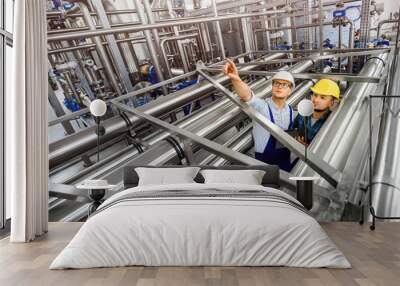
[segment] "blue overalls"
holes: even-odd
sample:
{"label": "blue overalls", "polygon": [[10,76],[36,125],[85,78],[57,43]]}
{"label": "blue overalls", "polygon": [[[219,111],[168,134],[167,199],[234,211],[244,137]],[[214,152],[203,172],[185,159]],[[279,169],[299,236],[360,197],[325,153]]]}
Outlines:
{"label": "blue overalls", "polygon": [[[289,149],[285,148],[277,148],[276,146],[277,142],[276,138],[270,135],[268,142],[263,152],[264,153],[255,152],[255,158],[268,164],[273,165],[277,165],[283,170],[290,172],[293,166],[290,161],[290,153]],[[290,118],[290,122],[288,130],[293,129],[293,110],[289,105]],[[271,122],[275,124],[275,120],[269,104],[267,103],[268,108]]]}

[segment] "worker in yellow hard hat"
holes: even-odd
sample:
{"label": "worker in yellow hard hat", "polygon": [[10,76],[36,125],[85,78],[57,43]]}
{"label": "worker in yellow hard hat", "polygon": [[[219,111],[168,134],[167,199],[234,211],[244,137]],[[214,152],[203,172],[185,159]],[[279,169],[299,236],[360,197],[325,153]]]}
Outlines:
{"label": "worker in yellow hard hat", "polygon": [[305,130],[305,122],[304,117],[299,114],[296,117],[294,121],[294,128],[298,130],[299,135],[296,139],[303,144],[309,144],[318,132],[327,119],[331,113],[331,110],[330,110],[335,103],[340,100],[340,90],[338,85],[335,81],[328,79],[320,79],[311,89],[312,93],[311,99],[314,109],[313,113],[307,121],[307,138],[304,138]]}

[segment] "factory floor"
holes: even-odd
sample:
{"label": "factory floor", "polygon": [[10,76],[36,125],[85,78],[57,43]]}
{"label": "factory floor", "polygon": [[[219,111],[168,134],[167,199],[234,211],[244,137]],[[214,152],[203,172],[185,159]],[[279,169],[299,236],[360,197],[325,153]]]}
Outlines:
{"label": "factory floor", "polygon": [[338,269],[314,269],[279,267],[132,267],[79,270],[48,270],[49,265],[59,252],[64,248],[83,223],[49,223],[49,233],[29,244],[10,244],[8,238],[0,239],[0,285],[4,286],[13,285],[55,285],[59,286],[66,285],[131,285],[142,286],[165,285],[171,286],[186,285],[240,285],[244,286],[279,285],[379,285],[400,285],[400,222],[379,222],[375,231],[370,231],[367,225],[361,226],[357,223],[351,222],[322,223],[323,228],[351,262],[353,268],[348,270]]}

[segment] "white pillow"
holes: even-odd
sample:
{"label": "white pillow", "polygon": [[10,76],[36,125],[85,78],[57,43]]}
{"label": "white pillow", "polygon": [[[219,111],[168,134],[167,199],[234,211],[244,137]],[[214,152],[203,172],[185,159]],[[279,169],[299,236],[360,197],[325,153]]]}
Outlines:
{"label": "white pillow", "polygon": [[158,185],[171,184],[175,184],[196,183],[194,179],[201,168],[197,167],[167,168],[154,168],[138,167],[134,169],[138,175],[139,179],[138,186]]}
{"label": "white pillow", "polygon": [[266,172],[262,170],[225,170],[208,169],[200,171],[200,172],[204,178],[206,184],[211,183],[225,183],[244,184],[257,185],[261,185],[264,176]]}

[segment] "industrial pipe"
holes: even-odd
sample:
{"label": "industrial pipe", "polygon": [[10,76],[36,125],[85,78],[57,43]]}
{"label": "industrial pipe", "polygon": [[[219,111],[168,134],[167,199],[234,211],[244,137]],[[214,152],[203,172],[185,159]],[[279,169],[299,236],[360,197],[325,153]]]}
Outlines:
{"label": "industrial pipe", "polygon": [[378,24],[377,31],[377,38],[381,37],[380,36],[380,32],[381,28],[384,24],[391,23],[399,23],[399,20],[382,20],[384,21],[380,21]]}
{"label": "industrial pipe", "polygon": [[377,216],[386,217],[400,217],[400,155],[399,151],[400,141],[400,118],[399,114],[400,110],[400,81],[398,80],[400,76],[400,67],[398,63],[393,62],[397,68],[393,77],[392,88],[389,95],[396,97],[388,98],[371,98],[370,103],[374,105],[379,101],[384,102],[383,115],[379,114],[382,118],[379,130],[378,142],[376,147],[377,151],[373,166],[370,190],[372,197],[372,205]]}
{"label": "industrial pipe", "polygon": [[[94,35],[93,40],[95,42],[96,48],[97,50],[102,63],[103,64],[107,75],[110,80],[113,87],[116,92],[120,95],[122,94],[121,90],[118,83],[114,73],[113,70],[111,62],[110,62],[105,50],[102,44],[101,38],[99,36],[95,36]],[[90,15],[90,12],[87,6],[84,2],[80,2],[80,7],[82,12],[84,16],[85,22],[92,32],[96,32],[97,31],[92,19]]]}
{"label": "industrial pipe", "polygon": [[[92,29],[88,26],[85,27],[79,27],[60,29],[48,30],[47,33],[49,35],[54,35],[68,33],[73,32],[88,31]],[[134,25],[140,25],[140,22],[130,22],[126,23],[121,23],[109,25],[113,28],[124,27],[128,27]],[[106,28],[102,25],[95,25],[94,27],[97,29],[101,29]],[[83,13],[82,16],[84,15]]]}
{"label": "industrial pipe", "polygon": [[[88,49],[96,47],[96,44],[81,44],[83,45],[71,46],[73,47],[60,48],[48,50],[48,55],[54,54],[71,51],[83,49]],[[145,38],[144,36],[134,36],[136,37],[131,37],[119,39],[116,39],[116,43],[130,42],[134,44],[137,43],[146,43]],[[199,30],[196,28],[191,28],[193,29],[179,30],[178,33],[195,32]],[[164,33],[159,33],[160,36],[169,36],[173,34],[172,32],[168,32]],[[103,45],[108,45],[108,43],[106,42],[102,42]]]}
{"label": "industrial pipe", "polygon": [[[320,24],[318,23],[314,23],[316,24],[308,24],[292,26],[286,26],[271,28],[255,29],[254,31],[256,46],[256,50],[258,50],[257,43],[257,34],[261,32],[278,31],[283,30],[287,30],[305,28],[316,27],[320,27]],[[354,31],[353,24],[351,21],[346,21],[344,22],[347,26],[347,24],[350,24],[351,27],[350,30]],[[327,26],[335,24],[332,22],[324,22],[322,25]]]}
{"label": "industrial pipe", "polygon": [[[222,34],[220,24],[220,20],[219,22],[218,20],[214,22],[216,31],[218,44],[220,51],[222,59],[224,59],[226,58],[225,51]],[[214,17],[218,17],[217,7],[216,4],[216,0],[211,0],[212,8],[214,16]]]}
{"label": "industrial pipe", "polygon": [[[162,39],[160,45],[162,56],[167,65],[167,68],[172,78],[172,73],[171,68],[168,61],[167,54],[165,48],[165,43],[172,40],[178,40],[193,38],[198,36],[197,32],[193,34],[183,35],[174,36]],[[186,63],[184,66],[184,71],[187,72],[189,71],[188,63],[187,63],[185,53],[181,54],[182,60]],[[180,45],[182,45],[181,42]]]}
{"label": "industrial pipe", "polygon": [[100,36],[109,34],[122,33],[128,33],[139,32],[147,30],[170,27],[174,26],[196,24],[235,19],[254,17],[287,12],[284,10],[279,10],[275,11],[268,11],[259,13],[255,13],[232,15],[227,15],[215,17],[205,17],[187,20],[181,20],[171,21],[163,23],[150,24],[146,24],[130,27],[126,27],[112,28],[93,31],[83,32],[75,32],[67,33],[60,35],[50,35],[46,38],[49,42],[53,41],[68,40],[84,37],[89,37]]}
{"label": "industrial pipe", "polygon": [[[189,66],[187,61],[182,43],[182,42],[178,40],[177,43],[179,52],[183,66],[183,68],[185,72],[189,72]],[[176,17],[174,11],[172,7],[172,1],[166,1],[168,11],[171,19],[175,19]],[[179,36],[179,29],[177,26],[173,26],[173,31],[175,35],[175,36]],[[164,52],[164,58],[169,71],[170,71],[169,64]],[[163,48],[163,43],[160,44],[161,48],[162,50]],[[173,74],[170,74],[170,78],[172,75]]]}
{"label": "industrial pipe", "polygon": [[[48,11],[46,14],[48,18],[52,18],[56,17],[65,16],[72,18],[79,17],[83,17],[83,13],[66,13],[62,11]],[[106,14],[109,15],[131,14],[133,14],[137,13],[136,9],[123,9],[125,10],[106,11]],[[152,11],[155,12],[163,12],[168,10],[164,8],[163,8],[153,8]],[[96,12],[91,12],[90,15],[93,16],[97,16]],[[179,7],[175,9],[179,10]]]}
{"label": "industrial pipe", "polygon": [[[154,65],[156,72],[158,80],[159,81],[164,81],[164,76],[162,72],[160,63],[158,59],[157,54],[156,48],[152,39],[150,30],[148,29],[141,29],[143,32],[145,36],[151,59],[153,65]],[[146,20],[143,9],[142,5],[139,0],[134,0],[135,5],[137,10],[137,14],[139,18],[143,25],[141,27],[146,25]],[[164,95],[165,95],[169,94],[165,86],[161,87],[162,90]],[[151,24],[149,25],[153,25],[155,24]]]}

